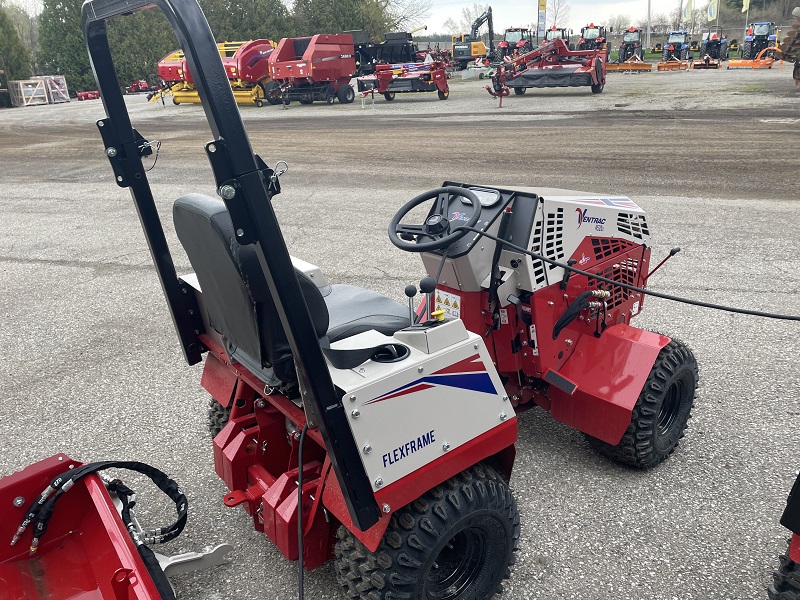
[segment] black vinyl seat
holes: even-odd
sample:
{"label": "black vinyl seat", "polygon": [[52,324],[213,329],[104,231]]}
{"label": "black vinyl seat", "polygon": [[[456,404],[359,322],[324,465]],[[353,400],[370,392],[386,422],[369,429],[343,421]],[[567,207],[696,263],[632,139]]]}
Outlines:
{"label": "black vinyl seat", "polygon": [[[176,200],[173,207],[174,227],[198,279],[211,326],[224,337],[228,354],[252,370],[268,384],[289,383],[296,379],[290,348],[261,269],[253,246],[238,244],[229,214],[222,200],[201,194],[187,194]],[[388,335],[410,325],[407,308],[379,293],[352,285],[334,284],[320,290],[310,278],[296,269],[296,274],[318,337],[333,342],[372,329]]]}

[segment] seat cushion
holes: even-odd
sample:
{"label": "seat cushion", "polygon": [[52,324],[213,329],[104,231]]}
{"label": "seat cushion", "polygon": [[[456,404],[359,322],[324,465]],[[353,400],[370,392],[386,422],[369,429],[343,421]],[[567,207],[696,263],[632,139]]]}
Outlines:
{"label": "seat cushion", "polygon": [[391,335],[397,331],[410,325],[408,308],[391,299],[376,292],[355,286],[343,284],[333,284],[329,294],[324,297],[329,312],[329,324],[327,334],[330,343],[373,329],[386,335]]}

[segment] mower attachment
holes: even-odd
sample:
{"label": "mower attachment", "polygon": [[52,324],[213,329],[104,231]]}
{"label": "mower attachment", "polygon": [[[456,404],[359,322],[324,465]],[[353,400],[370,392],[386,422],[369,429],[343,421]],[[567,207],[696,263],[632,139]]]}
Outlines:
{"label": "mower attachment", "polygon": [[672,56],[668,60],[657,63],[657,71],[678,71],[682,70],[684,71],[689,69],[689,60],[680,60]]}
{"label": "mower attachment", "polygon": [[622,63],[609,63],[605,66],[607,71],[634,72],[652,72],[652,64],[644,61],[635,54]]}
{"label": "mower attachment", "polygon": [[[781,52],[780,48],[775,46],[771,47],[765,48],[757,55],[756,59],[730,59],[728,62],[727,69],[736,68],[746,68],[757,69],[766,68],[771,69],[776,60],[771,54]],[[781,59],[780,63],[781,67],[783,62]]]}
{"label": "mower attachment", "polygon": [[692,63],[692,69],[698,70],[699,69],[719,69],[721,65],[721,60],[718,58],[713,58],[707,54],[698,60],[694,60]]}

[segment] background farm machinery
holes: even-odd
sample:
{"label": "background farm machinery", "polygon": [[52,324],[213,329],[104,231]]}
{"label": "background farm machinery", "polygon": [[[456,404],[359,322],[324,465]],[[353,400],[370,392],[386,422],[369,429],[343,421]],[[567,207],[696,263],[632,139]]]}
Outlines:
{"label": "background farm machinery", "polygon": [[487,91],[494,97],[499,97],[502,106],[502,97],[509,95],[511,88],[517,96],[524,94],[528,88],[553,87],[573,87],[590,86],[593,93],[601,93],[605,84],[606,66],[608,54],[604,49],[597,48],[593,50],[569,50],[565,40],[558,38],[537,48],[530,52],[507,61],[497,67],[491,85],[486,86]]}
{"label": "background farm machinery", "polygon": [[377,64],[375,74],[357,78],[357,84],[359,93],[376,92],[384,96],[387,101],[393,101],[396,93],[425,92],[436,92],[440,100],[446,100],[449,96],[449,88],[447,79],[446,64],[438,61],[423,63],[386,64]]}
{"label": "background farm machinery", "polygon": [[652,71],[652,64],[644,62],[644,51],[642,37],[642,30],[630,27],[623,35],[618,55],[617,61],[612,63],[608,63],[606,67],[608,71],[643,71],[647,72]]}
{"label": "background farm machinery", "polygon": [[355,94],[349,82],[356,72],[356,65],[353,38],[351,34],[319,34],[310,37],[292,38],[283,38],[269,58],[269,75],[270,79],[265,88],[265,98],[270,104],[289,103],[294,99],[306,105],[319,100],[332,104],[336,98],[343,104],[353,103]]}
{"label": "background farm machinery", "polygon": [[498,42],[494,56],[497,61],[503,60],[506,56],[511,57],[528,53],[533,49],[533,35],[531,30],[527,28],[508,28],[504,33],[502,41]]}
{"label": "background farm machinery", "polygon": [[698,60],[693,61],[692,66],[693,69],[716,69],[720,67],[722,61],[729,59],[729,46],[727,41],[720,26],[710,26],[704,36],[703,42],[700,47]]}
{"label": "background farm machinery", "polygon": [[[223,63],[226,75],[238,104],[261,104],[265,96],[264,88],[268,75],[268,59],[276,44],[268,39],[261,39],[244,42],[222,42],[217,44],[218,51]],[[167,95],[171,95],[174,104],[189,103],[196,104],[201,102],[199,94],[197,90],[183,50],[176,50],[161,59],[158,64],[158,73],[165,87],[160,91],[151,93],[151,100],[160,99]]]}
{"label": "background farm machinery", "polygon": [[[465,68],[477,59],[492,59],[495,54],[493,20],[491,7],[488,7],[485,12],[478,16],[471,25],[471,30],[469,34],[459,34],[452,36],[452,53],[453,61],[457,64],[459,68]],[[480,29],[484,24],[488,24],[488,35],[489,47],[480,38]]]}
{"label": "background farm machinery", "polygon": [[662,59],[657,65],[657,71],[686,70],[689,68],[689,62],[691,58],[690,45],[690,35],[688,31],[684,30],[674,31],[668,33],[668,38],[664,45]]}
{"label": "background farm machinery", "polygon": [[[744,60],[753,60],[765,49],[777,46],[778,36],[776,29],[776,24],[771,22],[756,22],[748,25],[741,47],[741,58]],[[770,57],[774,58],[774,54]]]}
{"label": "background farm machinery", "polygon": [[576,50],[590,50],[599,49],[608,50],[607,30],[605,26],[597,26],[592,23],[581,29],[580,37],[576,46]]}
{"label": "background farm machinery", "polygon": [[574,48],[570,40],[572,31],[565,28],[559,28],[554,25],[545,31],[544,42],[549,42],[556,39],[561,39],[566,42],[568,49],[573,50]]}

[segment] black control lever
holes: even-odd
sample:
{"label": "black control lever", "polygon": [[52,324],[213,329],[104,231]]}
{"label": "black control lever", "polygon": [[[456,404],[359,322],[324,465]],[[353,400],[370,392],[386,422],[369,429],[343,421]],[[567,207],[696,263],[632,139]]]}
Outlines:
{"label": "black control lever", "polygon": [[408,297],[408,303],[410,324],[413,325],[415,322],[415,316],[413,303],[413,299],[416,295],[418,291],[416,286],[410,283],[404,290],[405,295]]}
{"label": "black control lever", "polygon": [[[570,277],[572,273],[572,271],[566,268],[560,285],[562,290],[566,290],[568,283]],[[577,259],[569,259],[566,264],[570,267],[577,263]]]}
{"label": "black control lever", "polygon": [[681,250],[679,246],[671,249],[668,255],[651,271],[644,277],[645,284],[649,278],[664,264],[671,258],[677,254]]}

